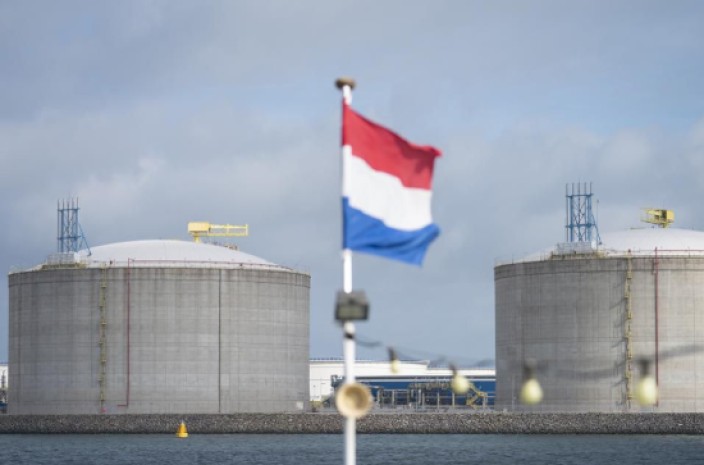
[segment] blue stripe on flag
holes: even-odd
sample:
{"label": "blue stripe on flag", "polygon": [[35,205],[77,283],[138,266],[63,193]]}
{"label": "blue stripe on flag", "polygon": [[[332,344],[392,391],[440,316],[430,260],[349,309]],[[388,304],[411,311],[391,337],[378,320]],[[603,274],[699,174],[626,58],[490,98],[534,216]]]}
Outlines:
{"label": "blue stripe on flag", "polygon": [[343,248],[385,257],[417,265],[421,265],[429,245],[440,233],[438,226],[433,223],[418,230],[406,231],[399,230],[388,227],[380,220],[370,216],[357,209],[350,207],[348,198],[343,197]]}

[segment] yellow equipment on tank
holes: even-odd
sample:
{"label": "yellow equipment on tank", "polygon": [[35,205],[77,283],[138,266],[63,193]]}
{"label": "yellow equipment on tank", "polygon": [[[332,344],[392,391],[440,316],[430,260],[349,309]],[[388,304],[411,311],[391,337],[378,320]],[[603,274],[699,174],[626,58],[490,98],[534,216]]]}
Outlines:
{"label": "yellow equipment on tank", "polygon": [[648,208],[644,208],[645,215],[642,219],[642,221],[647,223],[654,224],[662,228],[666,228],[670,226],[674,221],[674,211],[665,209]]}
{"label": "yellow equipment on tank", "polygon": [[208,222],[188,222],[188,231],[194,239],[195,243],[201,243],[201,237],[244,237],[248,236],[248,225],[213,224]]}

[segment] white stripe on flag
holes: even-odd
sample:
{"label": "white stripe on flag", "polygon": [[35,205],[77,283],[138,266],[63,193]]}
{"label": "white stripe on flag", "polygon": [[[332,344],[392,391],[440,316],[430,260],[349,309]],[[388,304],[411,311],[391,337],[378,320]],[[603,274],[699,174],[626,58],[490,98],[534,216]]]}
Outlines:
{"label": "white stripe on flag", "polygon": [[352,147],[343,145],[343,172],[342,191],[343,197],[348,197],[350,206],[368,215],[378,219],[391,228],[408,231],[420,229],[432,223],[431,208],[432,191],[418,188],[410,188],[403,186],[398,178],[387,173],[374,170],[362,159],[352,154]]}

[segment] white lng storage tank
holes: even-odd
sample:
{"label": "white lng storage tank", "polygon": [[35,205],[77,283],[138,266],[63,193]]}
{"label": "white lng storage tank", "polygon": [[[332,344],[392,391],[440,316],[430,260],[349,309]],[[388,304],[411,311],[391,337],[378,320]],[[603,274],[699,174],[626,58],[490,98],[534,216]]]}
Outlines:
{"label": "white lng storage tank", "polygon": [[[704,261],[704,232],[670,228],[650,228],[623,231],[602,235],[602,245],[585,247],[581,244],[565,245],[510,263],[495,266],[497,391],[496,410],[517,409],[563,412],[601,411],[606,412],[650,411],[665,412],[704,412]],[[544,400],[538,405],[521,407],[519,400],[523,363],[532,358],[538,363],[538,378],[544,390]],[[641,375],[639,361],[648,360],[659,387],[659,399],[655,406],[641,407],[635,399],[635,389]]]}
{"label": "white lng storage tank", "polygon": [[20,414],[293,412],[307,409],[309,398],[309,302],[310,276],[227,247],[182,241],[156,240],[119,243],[92,248],[92,254],[53,254],[43,265],[9,274],[9,372],[12,382],[8,404],[9,413]]}

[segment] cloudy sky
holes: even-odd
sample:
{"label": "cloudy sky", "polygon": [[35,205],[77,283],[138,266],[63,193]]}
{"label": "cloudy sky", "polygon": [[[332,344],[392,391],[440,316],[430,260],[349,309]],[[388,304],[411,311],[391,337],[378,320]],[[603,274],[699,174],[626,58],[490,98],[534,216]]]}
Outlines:
{"label": "cloudy sky", "polygon": [[[243,251],[311,273],[311,357],[341,356],[341,332],[332,320],[334,293],[341,286],[339,153],[340,97],[332,82],[340,75],[354,76],[358,83],[353,102],[357,110],[413,140],[442,149],[434,180],[434,216],[442,231],[421,268],[356,254],[353,285],[366,290],[372,302],[371,321],[357,325],[361,338],[400,347],[405,355],[422,358],[444,357],[465,364],[494,358],[493,265],[554,245],[564,238],[564,187],[567,182],[591,181],[599,201],[600,232],[639,226],[640,207],[653,206],[675,209],[679,228],[704,229],[700,198],[704,193],[704,3],[696,1],[342,1],[146,1],[0,1],[0,216],[4,236],[0,244],[0,266],[5,272],[0,289],[0,360],[7,360],[7,271],[40,263],[56,248],[56,200],[79,196],[82,226],[91,245],[150,238],[188,239],[186,224],[194,220],[251,225],[251,236],[238,242]],[[382,358],[384,350],[361,348],[359,357]]]}

